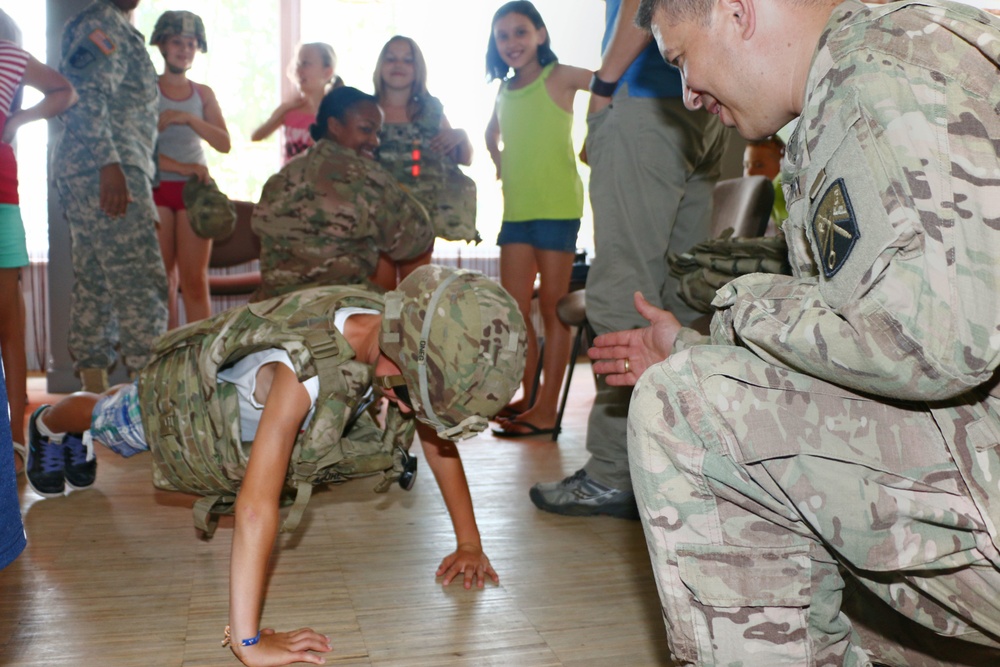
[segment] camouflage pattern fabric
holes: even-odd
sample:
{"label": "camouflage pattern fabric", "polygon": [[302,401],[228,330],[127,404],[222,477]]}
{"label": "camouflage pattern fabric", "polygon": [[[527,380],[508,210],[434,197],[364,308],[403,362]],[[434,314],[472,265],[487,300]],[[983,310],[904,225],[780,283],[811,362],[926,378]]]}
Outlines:
{"label": "camouflage pattern fabric", "polygon": [[117,347],[127,368],[134,373],[146,365],[154,339],[167,328],[167,281],[155,228],[156,214],[149,180],[139,169],[128,165],[124,169],[132,200],[123,218],[110,218],[99,210],[100,179],[97,173],[61,178],[55,183],[69,227],[74,278],[68,337],[68,346],[77,369],[107,369],[114,363]]}
{"label": "camouflage pattern fabric", "polygon": [[367,411],[362,413],[346,436],[343,430],[371,385],[372,367],[355,359],[354,351],[334,326],[334,312],[341,307],[384,308],[379,295],[350,287],[326,287],[301,291],[232,310],[168,333],[157,341],[152,362],[139,375],[139,395],[144,428],[154,460],[154,483],[161,488],[208,496],[212,507],[218,500],[233,500],[245,473],[250,445],[241,441],[237,400],[233,385],[216,383],[219,368],[254,351],[280,347],[287,352],[300,379],[318,375],[321,384],[314,413],[308,427],[297,437],[286,478],[289,488],[341,482],[351,478],[377,474],[392,475],[398,447],[408,451],[414,432],[414,420],[402,420],[393,407],[384,432]]}
{"label": "camouflage pattern fabric", "polygon": [[[1000,361],[1000,276],[995,267],[1000,241],[1000,162],[995,145],[1000,138],[999,33],[997,20],[968,6],[931,2],[900,3],[871,8],[851,0],[834,9],[812,63],[803,110],[781,173],[790,216],[784,225],[793,277],[754,274],[736,278],[718,292],[709,345],[691,345],[647,372],[636,386],[630,418],[629,446],[633,480],[643,519],[672,650],[682,662],[701,665],[867,665],[871,660],[891,665],[1000,664],[1000,526],[1000,451],[1000,395],[995,378]],[[970,651],[937,656],[913,639],[905,652],[880,633],[853,629],[844,610],[844,580],[883,602],[883,615],[911,622],[909,630],[964,640]]]}
{"label": "camouflage pattern fabric", "polygon": [[[153,339],[167,328],[167,283],[156,233],[157,212],[152,200],[151,181],[155,176],[154,147],[157,133],[158,103],[157,76],[141,35],[128,21],[123,12],[107,0],[97,0],[68,22],[63,32],[60,71],[72,82],[79,94],[79,101],[61,116],[65,129],[53,152],[52,171],[69,226],[74,277],[69,346],[78,369],[110,367],[118,344],[129,369],[135,372],[145,364]],[[122,165],[132,199],[124,218],[111,219],[99,209],[99,169],[114,162]]]}
{"label": "camouflage pattern fabric", "polygon": [[176,35],[194,37],[201,52],[207,52],[207,42],[204,24],[200,16],[189,11],[177,10],[165,11],[157,20],[149,41],[150,45],[156,45],[166,41],[170,37]]}
{"label": "camouflage pattern fabric", "polygon": [[791,274],[787,256],[787,247],[783,235],[755,238],[731,238],[732,229],[727,229],[720,237],[704,242],[681,254],[668,253],[668,261],[671,275],[679,280],[679,295],[689,306],[702,313],[713,312],[712,302],[718,289],[736,277],[752,273]]}
{"label": "camouflage pattern fabric", "polygon": [[192,176],[184,185],[182,193],[184,203],[189,215],[192,230],[199,236],[206,239],[223,240],[229,237],[235,229],[237,218],[235,206],[226,194],[222,193],[214,179],[205,184],[196,176]]}
{"label": "camouflage pattern fabric", "polygon": [[428,265],[414,270],[394,291],[387,293],[380,342],[382,351],[399,366],[407,385],[412,405],[419,419],[433,428],[442,438],[458,440],[473,436],[486,428],[488,420],[507,404],[518,388],[525,364],[526,326],[515,301],[501,285],[478,272]]}
{"label": "camouflage pattern fabric", "polygon": [[155,176],[154,149],[157,133],[158,109],[157,73],[145,47],[143,35],[130,24],[124,13],[108,0],[96,0],[67,23],[62,33],[62,58],[59,70],[75,86],[80,100],[61,115],[66,130],[53,151],[53,175],[57,178],[98,171],[103,166],[114,163],[138,167],[152,180]]}
{"label": "camouflage pattern fabric", "polygon": [[474,241],[478,244],[481,240],[476,228],[477,193],[475,182],[463,173],[451,159],[429,149],[429,143],[440,130],[443,113],[443,107],[438,99],[428,95],[423,102],[423,112],[417,122],[384,124],[380,136],[380,145],[377,156],[379,161],[407,191],[411,193],[429,212],[435,236],[452,241]]}
{"label": "camouflage pattern fabric", "polygon": [[262,285],[252,299],[259,300],[308,286],[364,283],[374,270],[381,251],[396,261],[410,259],[426,251],[433,241],[433,233],[426,210],[396,184],[395,179],[379,165],[329,140],[323,139],[268,180],[253,214],[252,227],[261,239],[261,259]]}

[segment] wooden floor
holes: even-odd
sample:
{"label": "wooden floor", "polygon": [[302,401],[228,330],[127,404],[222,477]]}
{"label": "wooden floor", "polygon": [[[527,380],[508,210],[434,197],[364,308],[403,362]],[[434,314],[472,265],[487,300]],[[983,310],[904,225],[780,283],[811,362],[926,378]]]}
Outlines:
{"label": "wooden floor", "polygon": [[[316,492],[298,532],[278,539],[262,625],[284,629],[309,626],[332,637],[334,648],[326,664],[368,666],[644,666],[669,665],[656,592],[639,523],[609,518],[567,518],[536,511],[526,495],[533,482],[555,480],[578,469],[586,460],[583,440],[594,387],[588,366],[581,362],[575,375],[564,431],[557,444],[544,440],[502,440],[486,434],[461,445],[485,546],[500,577],[500,585],[467,592],[456,584],[444,589],[434,578],[435,566],[455,545],[450,523],[432,476],[424,465],[415,489],[408,494],[397,487],[384,496],[372,494],[373,480],[360,480]],[[96,486],[55,499],[41,499],[19,481],[29,547],[0,577],[0,666],[97,665],[116,667],[231,665],[239,663],[219,642],[227,617],[227,588],[231,522],[222,524],[212,541],[199,540],[190,520],[193,496],[157,491],[151,486],[148,454],[125,460],[101,448]],[[32,379],[34,402],[44,382]]]}

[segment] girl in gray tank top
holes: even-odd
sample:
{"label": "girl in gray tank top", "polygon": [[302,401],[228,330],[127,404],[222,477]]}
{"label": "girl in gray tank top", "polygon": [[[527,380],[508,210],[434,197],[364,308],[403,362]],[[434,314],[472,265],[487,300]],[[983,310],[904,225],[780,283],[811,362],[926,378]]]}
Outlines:
{"label": "girl in gray tank top", "polygon": [[212,240],[198,237],[191,227],[182,196],[183,185],[192,177],[207,182],[211,179],[202,145],[203,140],[220,153],[228,153],[231,146],[229,133],[214,92],[207,86],[188,80],[187,75],[197,51],[207,51],[204,26],[200,17],[188,11],[167,11],[159,17],[150,40],[151,44],[158,46],[164,59],[164,69],[158,80],[160,94],[158,136],[160,185],[153,192],[160,218],[158,232],[163,259],[170,283],[170,305],[169,328],[180,325],[177,303],[178,285],[182,296],[186,323],[207,318],[211,313],[207,273]]}

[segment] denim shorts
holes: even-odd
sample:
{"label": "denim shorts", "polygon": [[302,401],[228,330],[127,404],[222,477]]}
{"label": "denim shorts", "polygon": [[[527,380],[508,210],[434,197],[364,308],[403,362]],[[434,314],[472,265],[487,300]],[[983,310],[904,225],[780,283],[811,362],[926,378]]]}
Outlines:
{"label": "denim shorts", "polygon": [[558,220],[546,219],[514,222],[503,222],[497,241],[498,246],[517,243],[527,244],[537,249],[575,253],[577,237],[581,223],[579,219]]}
{"label": "denim shorts", "polygon": [[18,268],[29,264],[26,246],[26,238],[19,207],[15,204],[0,204],[0,268]]}
{"label": "denim shorts", "polygon": [[112,394],[102,397],[93,408],[90,432],[92,438],[124,457],[129,457],[137,453],[150,450],[146,443],[139,405],[137,384],[133,383]]}

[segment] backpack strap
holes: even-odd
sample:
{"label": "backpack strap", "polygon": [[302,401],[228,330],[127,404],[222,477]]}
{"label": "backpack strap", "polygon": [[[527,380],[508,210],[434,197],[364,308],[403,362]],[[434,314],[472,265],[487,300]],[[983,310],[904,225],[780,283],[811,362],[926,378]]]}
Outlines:
{"label": "backpack strap", "polygon": [[220,515],[232,513],[236,500],[234,496],[211,495],[203,497],[196,501],[193,508],[194,521],[195,527],[203,532],[205,539],[211,539],[217,527]]}
{"label": "backpack strap", "polygon": [[311,497],[313,486],[309,482],[303,481],[299,481],[296,485],[296,496],[291,508],[280,528],[280,533],[291,533],[296,530],[304,514],[307,505]]}

